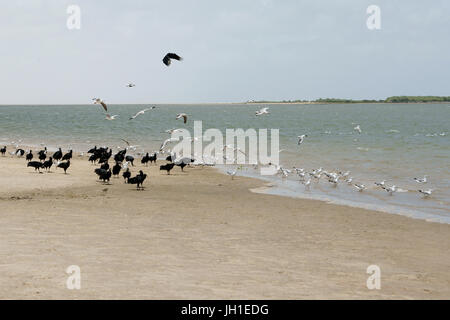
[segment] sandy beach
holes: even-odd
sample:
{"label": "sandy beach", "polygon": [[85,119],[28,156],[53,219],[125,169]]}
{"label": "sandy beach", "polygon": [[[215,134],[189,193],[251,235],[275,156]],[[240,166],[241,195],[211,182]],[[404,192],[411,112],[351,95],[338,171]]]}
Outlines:
{"label": "sandy beach", "polygon": [[[268,195],[250,191],[263,189],[264,183],[258,180],[240,177],[233,180],[210,167],[188,167],[183,174],[177,167],[169,177],[155,165],[144,167],[139,163],[132,170],[135,174],[140,168],[149,175],[143,191],[136,191],[135,186],[124,184],[122,176],[106,185],[98,181],[93,171],[95,167],[84,158],[76,156],[66,176],[61,169],[41,174],[26,166],[25,158],[0,157],[0,258],[0,299],[287,299],[448,299],[450,295],[450,225],[434,223],[384,213],[328,204],[321,202]],[[66,267],[77,264],[81,270],[81,290],[66,289]],[[381,268],[381,290],[367,290],[367,267],[374,264]]]}

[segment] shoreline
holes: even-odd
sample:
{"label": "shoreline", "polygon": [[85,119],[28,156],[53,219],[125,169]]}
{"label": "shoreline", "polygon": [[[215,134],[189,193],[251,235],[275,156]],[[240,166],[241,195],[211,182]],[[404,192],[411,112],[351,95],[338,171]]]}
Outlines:
{"label": "shoreline", "polygon": [[[98,182],[93,171],[95,167],[76,155],[67,176],[57,170],[52,173],[35,174],[33,168],[26,168],[24,158],[0,157],[0,175],[5,178],[0,191],[3,212],[0,216],[0,253],[4,258],[0,265],[0,298],[81,299],[316,299],[356,299],[440,299],[450,296],[448,269],[450,264],[449,239],[450,226],[367,210],[330,204],[314,200],[297,199],[251,192],[264,186],[261,180],[238,176],[233,180],[211,167],[186,167],[184,174],[177,167],[169,177],[154,165],[145,168],[137,161],[132,173],[141,169],[149,175],[143,191],[136,191],[135,187],[123,183],[123,179],[113,179],[109,186]],[[79,265],[82,273],[82,290],[65,289],[66,269],[70,265]],[[379,265],[382,272],[382,290],[366,289],[366,268],[373,264]]]}

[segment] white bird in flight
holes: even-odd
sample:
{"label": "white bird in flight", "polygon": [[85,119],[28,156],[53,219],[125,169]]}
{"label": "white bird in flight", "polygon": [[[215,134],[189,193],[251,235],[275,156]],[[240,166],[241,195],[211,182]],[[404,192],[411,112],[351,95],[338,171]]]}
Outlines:
{"label": "white bird in flight", "polygon": [[422,194],[426,197],[431,196],[431,195],[433,191],[432,189],[424,190],[421,189],[417,191]]}
{"label": "white bird in flight", "polygon": [[391,195],[397,191],[397,187],[394,185],[390,187],[383,187],[384,190],[390,194],[388,195]]}
{"label": "white bird in flight", "polygon": [[94,98],[92,99],[94,102],[94,104],[101,104],[105,111],[107,111],[107,106],[102,99],[98,98]]}
{"label": "white bird in flight", "polygon": [[375,182],[374,184],[382,188],[384,187],[386,181],[384,180],[380,182]]}
{"label": "white bird in flight", "polygon": [[110,114],[106,114],[105,120],[109,120],[111,121],[116,119],[119,115],[113,115],[111,116]]}
{"label": "white bird in flight", "polygon": [[269,110],[268,112],[269,108],[265,107],[266,108],[263,108],[255,112],[256,116],[264,115],[265,114],[270,114]]}
{"label": "white bird in flight", "polygon": [[187,121],[187,117],[188,118],[187,114],[183,113],[179,113],[176,117],[176,120],[183,118],[184,123],[188,122]]}
{"label": "white bird in flight", "polygon": [[181,132],[183,130],[181,129],[171,129],[167,130],[161,133],[165,133],[172,134],[177,132]]}
{"label": "white bird in flight", "polygon": [[306,136],[307,138],[307,135],[305,134],[302,135],[298,136],[298,145],[302,144]]}
{"label": "white bird in flight", "polygon": [[179,138],[170,138],[166,139],[161,145],[160,150],[161,151],[165,148],[168,143],[175,142],[179,141]]}
{"label": "white bird in flight", "polygon": [[414,178],[414,180],[418,183],[427,183],[427,175],[426,175],[422,178]]}
{"label": "white bird in flight", "polygon": [[362,131],[359,124],[355,127],[354,126],[354,130],[358,132],[360,135],[362,132]]}
{"label": "white bird in flight", "polygon": [[140,115],[141,115],[150,110],[155,109],[154,105],[153,107],[147,108],[142,110],[138,112],[133,116],[129,118],[129,120],[133,120],[134,119]]}
{"label": "white bird in flight", "polygon": [[131,83],[130,83],[125,86],[131,88],[137,86],[135,84]]}

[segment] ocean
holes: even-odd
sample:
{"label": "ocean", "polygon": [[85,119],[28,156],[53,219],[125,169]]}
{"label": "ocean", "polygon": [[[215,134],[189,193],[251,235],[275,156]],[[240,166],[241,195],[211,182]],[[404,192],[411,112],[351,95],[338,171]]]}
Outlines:
{"label": "ocean", "polygon": [[[0,146],[7,145],[10,152],[15,144],[39,147],[45,144],[51,151],[61,147],[65,150],[70,148],[75,151],[86,152],[90,147],[108,145],[116,151],[118,146],[124,148],[124,139],[137,146],[136,152],[150,152],[158,149],[162,141],[170,136],[163,131],[174,128],[185,128],[192,130],[193,120],[202,120],[203,129],[216,128],[225,132],[225,128],[266,128],[280,129],[280,163],[284,168],[301,167],[308,171],[321,167],[328,171],[351,171],[354,183],[363,183],[368,189],[358,193],[354,187],[343,182],[334,187],[323,178],[318,183],[312,180],[310,190],[306,189],[294,173],[284,180],[279,176],[260,176],[259,171],[245,165],[237,174],[261,178],[274,184],[267,192],[286,196],[317,199],[334,203],[378,210],[443,223],[450,223],[450,104],[342,104],[320,105],[281,104],[267,105],[271,114],[256,117],[254,112],[262,107],[256,104],[160,105],[131,121],[130,116],[150,105],[109,105],[108,113],[120,115],[115,121],[107,121],[100,105],[54,105],[0,106]],[[387,185],[396,185],[401,191],[391,195],[374,185],[375,181],[386,180]],[[425,199],[418,193],[417,189],[434,189],[432,196]],[[190,116],[187,124],[175,119],[176,114],[183,112]],[[427,184],[418,184],[412,178],[428,176]],[[309,135],[299,147],[297,143],[297,136],[303,134]],[[358,133],[353,129],[359,123],[363,133]]]}

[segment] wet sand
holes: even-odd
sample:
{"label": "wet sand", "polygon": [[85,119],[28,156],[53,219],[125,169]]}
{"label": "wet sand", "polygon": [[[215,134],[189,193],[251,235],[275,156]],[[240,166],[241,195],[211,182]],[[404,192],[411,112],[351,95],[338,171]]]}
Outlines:
{"label": "wet sand", "polygon": [[[98,181],[93,166],[84,158],[76,156],[66,176],[61,169],[41,174],[26,166],[25,158],[0,157],[0,299],[325,299],[450,299],[450,225],[427,222],[390,214],[308,200],[288,198],[259,193],[265,182],[238,176],[233,180],[213,168],[187,167],[184,173],[177,166],[169,177],[155,165],[144,167],[137,161],[132,173],[141,169],[148,174],[144,191],[136,191],[135,186],[124,184],[123,178],[113,179],[106,185]],[[77,264],[81,270],[81,290],[66,289],[66,267]],[[381,270],[381,290],[367,290],[368,265],[378,265]]]}

